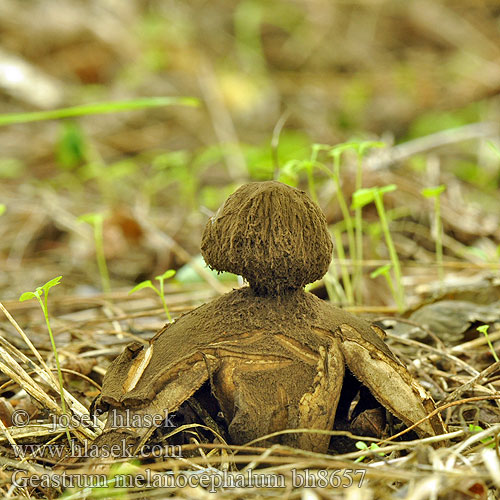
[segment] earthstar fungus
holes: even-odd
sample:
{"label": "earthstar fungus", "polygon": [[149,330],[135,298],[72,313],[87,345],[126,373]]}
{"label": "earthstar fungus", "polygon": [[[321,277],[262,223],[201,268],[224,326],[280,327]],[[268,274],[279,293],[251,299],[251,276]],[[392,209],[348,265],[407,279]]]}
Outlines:
{"label": "earthstar fungus", "polygon": [[[147,415],[177,411],[181,405],[208,384],[210,389],[204,392],[215,400],[222,413],[231,442],[241,444],[279,430],[304,428],[331,430],[340,418],[348,418],[350,403],[359,391],[361,401],[367,391],[383,406],[407,425],[423,420],[415,429],[422,438],[446,432],[440,414],[424,419],[436,408],[432,399],[383,342],[384,332],[379,328],[304,291],[304,285],[323,277],[331,260],[332,246],[325,219],[319,208],[301,191],[275,181],[245,184],[231,195],[215,216],[207,222],[200,249],[208,265],[219,271],[229,271],[243,276],[250,285],[230,292],[184,315],[158,332],[147,345],[132,343],[112,363],[104,378],[102,391],[95,408],[136,415]],[[278,442],[320,452],[326,452],[331,438],[326,434],[297,432],[279,435]],[[109,418],[105,431],[98,439],[100,443],[108,443],[125,434],[140,447],[155,429],[136,427],[117,429]]]}

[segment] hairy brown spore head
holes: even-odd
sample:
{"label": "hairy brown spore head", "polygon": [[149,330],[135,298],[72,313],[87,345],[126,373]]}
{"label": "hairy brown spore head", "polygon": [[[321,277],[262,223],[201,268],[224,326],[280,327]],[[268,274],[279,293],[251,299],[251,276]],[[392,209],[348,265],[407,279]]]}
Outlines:
{"label": "hairy brown spore head", "polygon": [[201,252],[209,267],[219,271],[227,271],[244,277],[258,295],[280,295],[288,291],[300,289],[307,284],[319,279],[325,274],[331,261],[332,245],[325,218],[319,207],[302,191],[276,181],[250,183],[242,186],[229,197],[216,215],[209,220],[203,234],[201,246]]}

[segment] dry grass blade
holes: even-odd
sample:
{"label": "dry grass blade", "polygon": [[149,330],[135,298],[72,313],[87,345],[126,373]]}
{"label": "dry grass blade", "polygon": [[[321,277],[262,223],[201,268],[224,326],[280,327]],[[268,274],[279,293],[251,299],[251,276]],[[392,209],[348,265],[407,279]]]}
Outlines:
{"label": "dry grass blade", "polygon": [[46,372],[52,380],[55,387],[57,387],[58,383],[56,378],[53,374],[49,369],[42,357],[31,341],[20,327],[13,317],[7,310],[0,301],[0,308],[4,313],[10,322],[23,339],[33,353],[40,364],[44,368]]}
{"label": "dry grass blade", "polygon": [[[53,376],[49,379],[48,373],[52,373],[55,369],[51,369],[47,367],[48,372],[38,366],[14,346],[7,341],[7,340],[0,337],[0,344],[10,352],[19,358],[23,362],[30,366],[34,372],[40,376],[53,390],[57,391],[58,387],[54,382],[54,378]],[[69,404],[71,409],[80,416],[89,414],[87,410],[72,394],[65,390],[64,393],[65,397]],[[82,374],[78,374],[78,376],[83,376]]]}
{"label": "dry grass blade", "polygon": [[[23,362],[32,368],[36,374],[40,376],[53,390],[58,391],[58,386],[54,379],[52,372],[44,362],[44,369],[39,367],[14,346],[10,344],[7,340],[0,337],[0,352],[4,355],[3,359],[7,360],[7,364],[0,364],[0,370],[7,374],[6,370],[10,372],[9,376],[30,394],[43,404],[58,414],[62,414],[62,410],[59,406],[34,380],[14,359],[10,353],[14,354]],[[88,416],[88,411],[72,394],[65,390],[64,393],[66,399],[72,412],[79,417]],[[77,430],[86,436],[91,439],[95,437],[95,433],[83,425],[78,425]],[[96,425],[102,427],[103,425],[100,421],[96,420]]]}
{"label": "dry grass blade", "polygon": [[[11,446],[15,451],[17,457],[24,459],[24,455],[23,451],[18,448],[17,444],[9,430],[5,425],[1,419],[0,420],[0,429]],[[1,435],[0,438],[1,440]]]}

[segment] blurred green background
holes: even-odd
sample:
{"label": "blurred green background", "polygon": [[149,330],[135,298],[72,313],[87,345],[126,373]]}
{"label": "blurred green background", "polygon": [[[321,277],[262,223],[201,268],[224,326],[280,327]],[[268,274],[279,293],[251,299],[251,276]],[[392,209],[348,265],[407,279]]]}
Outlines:
{"label": "blurred green background", "polygon": [[[52,277],[53,273],[70,275],[73,284],[98,284],[91,229],[77,219],[88,212],[105,213],[104,243],[113,285],[125,287],[172,267],[178,269],[198,253],[199,236],[208,217],[237,185],[248,180],[283,179],[308,189],[304,171],[293,170],[293,161],[310,159],[313,143],[333,145],[352,139],[382,140],[390,151],[404,151],[397,161],[376,160],[365,172],[365,185],[397,184],[397,198],[388,199],[389,206],[401,210],[398,216],[431,226],[424,200],[415,201],[420,188],[444,183],[449,186],[443,209],[445,230],[465,246],[489,253],[478,239],[487,238],[494,253],[499,242],[497,192],[500,177],[498,156],[487,143],[498,144],[500,101],[500,3],[496,0],[343,0],[244,0],[240,1],[166,0],[65,0],[2,0],[0,7],[0,113],[53,109],[87,103],[155,96],[192,96],[201,99],[198,108],[175,106],[0,127],[0,202],[5,206],[0,235],[0,290],[9,298]],[[330,180],[320,173],[317,180],[321,205],[331,225],[342,219]],[[354,174],[347,157],[341,184],[348,200],[354,189]],[[450,130],[449,139],[437,136],[421,148],[415,139]],[[411,144],[410,149],[393,149],[397,144]],[[31,270],[19,278],[19,270]]]}

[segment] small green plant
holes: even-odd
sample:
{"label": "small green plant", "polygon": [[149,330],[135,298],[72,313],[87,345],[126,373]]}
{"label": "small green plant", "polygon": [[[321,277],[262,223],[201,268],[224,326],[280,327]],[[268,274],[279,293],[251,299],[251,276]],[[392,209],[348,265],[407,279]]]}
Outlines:
{"label": "small green plant", "polygon": [[[356,448],[360,450],[377,450],[381,448],[375,443],[372,443],[369,447],[365,442],[361,441],[357,441],[355,444]],[[353,461],[356,463],[362,462],[366,457],[367,456],[362,456]],[[384,456],[386,454],[383,452],[379,452],[381,453],[376,453],[380,456]]]}
{"label": "small green plant", "polygon": [[317,143],[312,145],[310,160],[303,162],[307,173],[308,187],[311,197],[315,203],[318,203],[318,199],[316,191],[314,174],[313,172],[315,168],[321,165],[318,161],[318,154],[322,151],[326,151],[330,149],[330,146],[325,145]]}
{"label": "small green plant", "polygon": [[488,334],[489,325],[482,325],[478,327],[477,326],[477,331],[483,334],[484,334],[491,352],[496,362],[500,361],[492,344]]}
{"label": "small green plant", "polygon": [[[362,208],[361,206],[354,207],[354,223],[340,188],[340,161],[343,153],[350,150],[355,152],[357,159],[355,190],[357,191],[362,188],[363,180],[363,173],[362,166],[365,155],[368,150],[374,148],[383,147],[384,143],[376,141],[349,141],[332,147],[319,146],[323,149],[328,149],[329,154],[333,159],[333,171],[329,173],[335,183],[339,203],[345,222],[348,235],[350,256],[353,262],[353,277],[354,287],[356,291],[356,303],[362,303],[362,287],[360,286],[362,277],[363,241],[363,231]],[[317,166],[316,160],[313,165]]]}
{"label": "small green plant", "polygon": [[6,209],[6,205],[0,203],[0,216],[4,214],[2,213],[5,213]]}
{"label": "small green plant", "polygon": [[322,163],[318,161],[318,156],[321,151],[327,151],[331,149],[331,146],[316,143],[311,145],[311,153],[310,158],[298,160],[299,159],[291,159],[284,164],[279,173],[278,180],[287,184],[297,186],[298,182],[298,173],[305,169],[307,178],[309,191],[311,198],[315,203],[319,203],[316,190],[316,186],[314,173],[314,169],[318,168],[326,172],[330,178],[332,175],[331,171]]}
{"label": "small green plant", "polygon": [[95,246],[97,263],[101,279],[102,287],[104,292],[108,293],[111,291],[109,275],[104,252],[103,235],[103,226],[104,216],[100,213],[89,213],[79,217],[80,221],[88,223],[93,227]]}
{"label": "small green plant", "polygon": [[[351,141],[331,147],[320,144],[314,144],[312,148],[312,153],[310,161],[305,165],[307,170],[309,187],[313,200],[317,201],[312,174],[313,168],[318,167],[327,172],[333,181],[336,188],[336,193],[339,205],[344,219],[346,231],[348,236],[348,244],[350,257],[353,262],[353,280],[357,304],[362,302],[362,289],[361,285],[362,273],[363,245],[362,226],[363,226],[362,215],[362,207],[355,207],[354,222],[352,218],[346,201],[341,189],[340,176],[340,164],[343,153],[350,150],[354,151],[357,155],[356,190],[362,189],[362,163],[367,150],[376,147],[382,147],[384,144],[380,142],[370,141]],[[332,157],[333,161],[333,167],[331,171],[321,163],[317,161],[319,151],[328,151],[328,155]],[[354,303],[354,297],[349,298],[350,303]],[[346,289],[346,295],[350,296]],[[345,276],[345,270],[342,275]]]}
{"label": "small green plant", "polygon": [[[282,174],[295,174],[301,170],[306,170],[309,190],[312,198],[314,202],[318,202],[313,171],[316,168],[326,173],[328,177],[332,179],[336,188],[336,193],[339,204],[344,220],[344,226],[347,232],[348,238],[349,255],[353,258],[355,254],[355,243],[353,226],[353,222],[345,199],[341,190],[340,177],[340,158],[343,151],[351,146],[340,144],[333,147],[321,144],[313,144],[310,158],[306,160],[293,160],[287,163],[282,170]],[[354,301],[349,271],[345,263],[345,257],[341,240],[341,233],[338,228],[334,234],[336,240],[337,250],[339,255],[342,278],[348,302],[352,304]],[[333,158],[333,169],[331,170],[324,164],[318,160],[318,156],[321,151],[327,151],[329,155]]]}
{"label": "small green plant", "polygon": [[[282,181],[287,176],[296,176],[299,171],[306,170],[309,190],[312,200],[318,203],[315,184],[314,169],[319,169],[328,175],[332,180],[336,188],[336,195],[341,210],[348,239],[349,255],[353,263],[353,277],[354,287],[351,283],[351,279],[345,263],[345,257],[338,257],[344,261],[341,265],[341,274],[349,303],[362,302],[362,289],[361,285],[363,250],[363,231],[362,206],[355,207],[354,222],[341,188],[340,175],[340,165],[342,154],[347,151],[352,150],[357,154],[356,191],[362,188],[362,164],[367,150],[372,148],[385,146],[383,142],[367,141],[351,141],[332,146],[321,144],[313,144],[310,158],[305,160],[292,160],[285,164],[280,173]],[[334,162],[331,170],[317,158],[321,151],[326,151]],[[343,255],[343,250],[338,248],[339,234],[335,235],[337,242],[337,247]],[[355,290],[355,298],[352,290]]]}
{"label": "small green plant", "polygon": [[71,170],[86,161],[88,157],[86,140],[83,132],[79,124],[72,121],[61,122],[60,131],[60,136],[56,148],[57,165],[62,169],[67,170]]}
{"label": "small green plant", "polygon": [[[356,294],[356,303],[362,303],[362,295],[363,287],[361,286],[362,276],[363,244],[363,230],[362,207],[356,207],[354,216],[355,234],[355,246],[356,250],[353,277]],[[379,148],[384,146],[385,143],[373,141],[353,141],[348,143],[357,155],[357,164],[355,190],[361,189],[363,183],[362,178],[363,172],[362,168],[365,155],[368,150],[372,148]]]}
{"label": "small green plant", "polygon": [[438,268],[438,274],[441,285],[443,284],[444,278],[443,258],[442,235],[443,230],[442,225],[440,205],[440,195],[445,191],[446,187],[444,184],[436,187],[422,189],[421,194],[427,198],[434,198],[434,224],[436,247],[436,260]]}
{"label": "small green plant", "polygon": [[[348,301],[345,292],[333,271],[329,269],[324,279],[324,283],[327,293],[327,295],[330,301],[336,303],[347,303]],[[312,290],[306,286],[306,291]]]}
{"label": "small green plant", "polygon": [[[481,439],[481,443],[485,444],[488,448],[494,448],[496,447],[495,438],[492,436],[488,436],[488,437]],[[481,432],[485,430],[481,426],[472,424],[469,424],[469,431],[473,433]]]}
{"label": "small green plant", "polygon": [[177,271],[170,269],[161,275],[155,277],[160,283],[160,287],[159,289],[152,284],[151,280],[147,280],[140,283],[130,290],[129,295],[139,290],[146,288],[151,288],[160,298],[162,302],[168,321],[171,322],[172,320],[170,313],[168,309],[164,294],[164,282],[175,275]]}
{"label": "small green plant", "polygon": [[392,269],[392,264],[386,264],[376,269],[370,273],[370,278],[374,279],[379,276],[384,276],[391,292],[392,295],[396,300],[397,296],[392,277],[390,273],[391,267]]}
{"label": "small green plant", "polygon": [[342,281],[344,286],[345,293],[348,304],[352,304],[354,300],[353,290],[349,273],[349,270],[345,264],[345,256],[342,239],[342,231],[340,230],[339,223],[333,227],[333,232],[335,243],[335,249],[337,253],[342,277]]}
{"label": "small green plant", "polygon": [[348,240],[349,254],[351,259],[355,259],[356,253],[355,247],[354,226],[352,218],[346,201],[341,189],[340,176],[340,162],[342,153],[351,146],[347,144],[340,144],[330,149],[329,154],[333,159],[333,172],[330,173],[336,188],[336,193],[338,202],[344,219]]}
{"label": "small green plant", "polygon": [[[51,288],[59,284],[62,276],[59,276],[36,288],[34,292],[24,292],[19,299],[21,302],[35,298],[37,299],[43,312],[47,327],[56,364],[61,400],[61,407],[64,414],[68,414],[64,394],[64,389],[62,373],[55,341],[49,320],[48,307],[48,295],[50,288]],[[71,441],[69,430],[66,430],[68,441]]]}
{"label": "small green plant", "polygon": [[383,194],[396,190],[395,184],[382,187],[364,188],[356,191],[353,195],[352,208],[362,207],[374,201],[379,217],[381,226],[389,253],[393,269],[396,283],[396,293],[395,298],[398,309],[402,312],[405,308],[405,300],[404,291],[402,283],[402,276],[399,259],[389,229],[388,222],[383,202]]}

